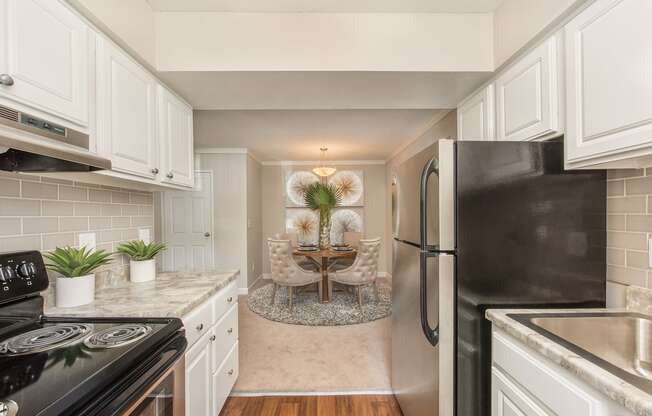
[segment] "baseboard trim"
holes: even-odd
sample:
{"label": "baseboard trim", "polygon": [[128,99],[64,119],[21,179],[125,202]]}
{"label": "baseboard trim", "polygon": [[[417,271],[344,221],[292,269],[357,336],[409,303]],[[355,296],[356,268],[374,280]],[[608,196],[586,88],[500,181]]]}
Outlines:
{"label": "baseboard trim", "polygon": [[263,274],[261,274],[246,288],[238,288],[238,295],[244,296],[248,295],[250,289],[255,285],[263,278]]}
{"label": "baseboard trim", "polygon": [[377,390],[353,390],[331,391],[287,391],[283,392],[275,391],[264,392],[266,391],[256,392],[240,392],[232,391],[229,396],[238,397],[250,397],[273,396],[336,396],[347,395],[345,396],[354,395],[392,395],[395,393],[390,389],[381,389]]}

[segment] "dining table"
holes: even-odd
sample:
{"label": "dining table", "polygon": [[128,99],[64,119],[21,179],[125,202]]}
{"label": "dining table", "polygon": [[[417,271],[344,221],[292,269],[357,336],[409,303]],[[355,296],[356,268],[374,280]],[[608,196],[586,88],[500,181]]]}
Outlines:
{"label": "dining table", "polygon": [[303,256],[313,260],[319,264],[322,280],[321,303],[329,303],[331,300],[331,292],[329,284],[329,276],[328,272],[330,260],[339,258],[354,257],[357,252],[355,249],[347,250],[335,250],[331,248],[312,250],[300,250],[296,247],[292,253],[296,256]]}

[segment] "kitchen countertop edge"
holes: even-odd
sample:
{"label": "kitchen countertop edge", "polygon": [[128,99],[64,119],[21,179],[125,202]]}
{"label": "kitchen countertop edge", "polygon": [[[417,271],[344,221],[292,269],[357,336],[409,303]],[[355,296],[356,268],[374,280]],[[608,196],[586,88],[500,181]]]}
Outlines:
{"label": "kitchen countertop edge", "polygon": [[97,289],[94,302],[86,305],[64,308],[55,306],[54,299],[54,284],[41,294],[45,299],[44,312],[46,316],[95,318],[112,317],[145,318],[164,317],[182,318],[237,279],[240,271],[234,270],[222,271],[190,272],[169,272],[159,273],[154,281],[142,283],[125,282],[114,286]]}
{"label": "kitchen countertop edge", "polygon": [[614,375],[606,370],[531,329],[508,316],[510,314],[555,313],[617,312],[626,312],[626,309],[549,309],[545,310],[537,309],[488,309],[485,315],[495,326],[514,338],[520,341],[531,349],[547,358],[557,365],[570,372],[595,389],[639,416],[652,416],[652,396]]}

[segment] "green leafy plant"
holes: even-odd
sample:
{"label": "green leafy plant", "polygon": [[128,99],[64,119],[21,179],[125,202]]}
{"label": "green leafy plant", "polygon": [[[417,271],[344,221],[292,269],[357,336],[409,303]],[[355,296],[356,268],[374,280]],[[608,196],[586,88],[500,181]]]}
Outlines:
{"label": "green leafy plant", "polygon": [[326,249],[330,244],[331,214],[332,209],[340,205],[342,200],[342,193],[341,189],[331,184],[325,184],[318,182],[308,185],[305,192],[304,201],[307,207],[313,210],[319,211],[319,246]]}
{"label": "green leafy plant", "polygon": [[160,252],[167,247],[163,244],[153,243],[146,244],[141,240],[135,240],[120,244],[117,248],[117,252],[127,255],[134,261],[143,261],[152,259]]}
{"label": "green leafy plant", "polygon": [[330,211],[341,204],[342,198],[342,193],[339,188],[331,184],[325,184],[318,182],[316,182],[311,184],[306,188],[304,196],[304,201],[307,207],[313,210],[318,210],[322,213],[326,213],[330,214]]}
{"label": "green leafy plant", "polygon": [[110,264],[112,260],[111,255],[104,250],[98,250],[94,252],[83,247],[78,249],[73,247],[66,247],[62,248],[58,247],[53,251],[42,255],[50,262],[45,264],[48,269],[60,273],[63,277],[72,278],[79,277],[88,275],[103,265]]}

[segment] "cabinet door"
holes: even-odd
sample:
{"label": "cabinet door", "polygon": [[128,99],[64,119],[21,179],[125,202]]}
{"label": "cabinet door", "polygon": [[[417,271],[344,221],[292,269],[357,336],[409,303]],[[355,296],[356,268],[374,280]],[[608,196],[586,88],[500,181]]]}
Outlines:
{"label": "cabinet door", "polygon": [[102,132],[99,139],[102,145],[103,153],[112,160],[114,170],[125,172],[149,178],[155,178],[155,169],[159,168],[156,129],[156,81],[150,74],[123,52],[105,39],[99,41],[98,54],[100,61],[98,65],[98,110],[101,114],[99,120]]}
{"label": "cabinet door", "polygon": [[495,136],[494,125],[494,86],[492,84],[477,93],[468,99],[459,106],[457,111],[458,127],[458,140],[493,140]]}
{"label": "cabinet door", "polygon": [[592,161],[586,165],[640,156],[649,155],[652,142],[652,57],[652,26],[649,21],[652,14],[652,2],[643,0],[598,0],[565,25],[566,83],[566,143],[567,163]]}
{"label": "cabinet door", "polygon": [[559,103],[557,53],[557,38],[554,36],[521,59],[497,78],[496,83],[497,140],[522,141],[550,135],[559,132]]}
{"label": "cabinet door", "polygon": [[88,126],[89,86],[89,52],[88,47],[90,32],[85,23],[61,2],[50,0],[0,0],[0,74],[13,78],[13,85],[0,85],[0,94],[21,103],[58,116],[83,126]]}
{"label": "cabinet door", "polygon": [[214,416],[211,412],[212,401],[211,382],[210,338],[212,334],[209,332],[196,343],[193,346],[186,354],[185,359],[185,399],[186,415],[199,416]]}
{"label": "cabinet door", "polygon": [[212,390],[214,395],[213,400],[213,414],[217,416],[220,412],[236,381],[239,374],[239,361],[238,344],[237,342],[213,377],[213,385]]}
{"label": "cabinet door", "polygon": [[214,326],[214,336],[211,348],[212,354],[213,371],[217,371],[218,367],[220,366],[234,346],[238,339],[238,315],[237,304]]}
{"label": "cabinet door", "polygon": [[513,383],[498,370],[494,367],[492,370],[492,381],[491,388],[492,416],[548,416],[549,414],[544,411],[517,386]]}
{"label": "cabinet door", "polygon": [[162,166],[162,181],[173,184],[191,187],[193,186],[193,119],[192,108],[180,100],[165,88],[158,85],[158,104],[159,114],[158,119]]}

